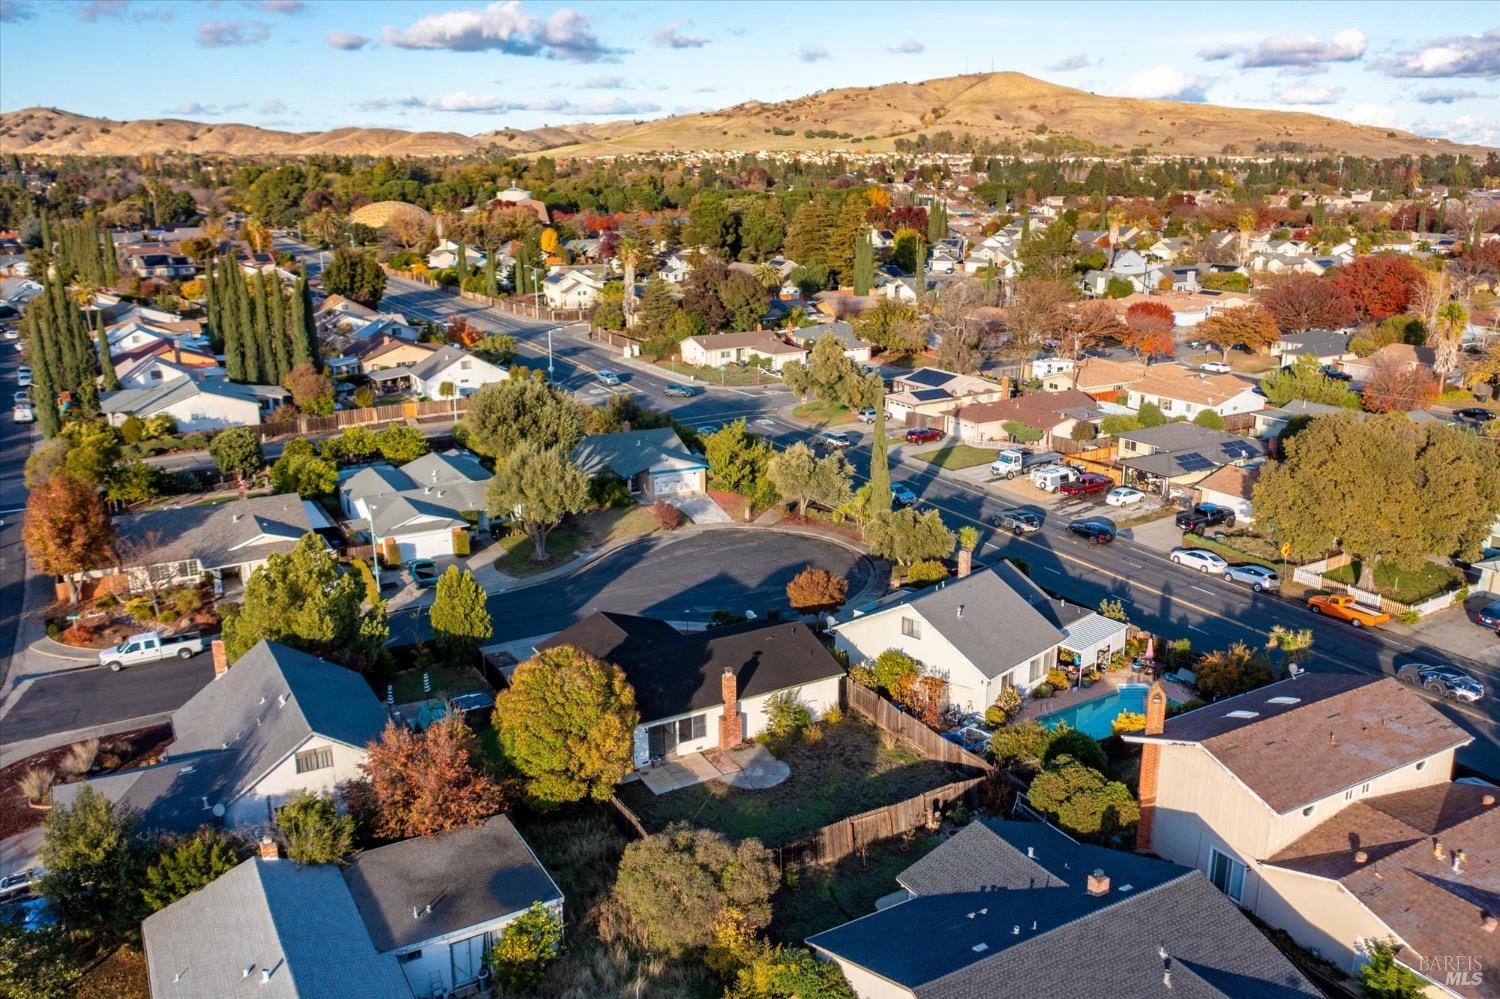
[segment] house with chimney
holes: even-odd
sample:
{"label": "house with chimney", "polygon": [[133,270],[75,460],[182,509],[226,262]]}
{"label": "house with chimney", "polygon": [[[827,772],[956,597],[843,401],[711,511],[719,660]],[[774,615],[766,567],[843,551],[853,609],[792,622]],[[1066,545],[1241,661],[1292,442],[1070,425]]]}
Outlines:
{"label": "house with chimney", "polygon": [[1105,662],[1123,650],[1128,626],[1071,603],[1051,598],[1015,567],[1004,560],[939,586],[921,591],[902,590],[856,611],[832,627],[835,648],[847,654],[850,664],[867,664],[889,649],[900,649],[923,664],[925,672],[946,678],[948,703],[965,710],[983,712],[1007,687],[1019,690],[1024,696],[1045,680],[1048,670],[1058,665],[1060,651],[1066,659],[1091,665]]}
{"label": "house with chimney", "polygon": [[1146,365],[1138,361],[1122,361],[1098,357],[1085,357],[1075,365],[1070,365],[1065,369],[1051,371],[1041,377],[1043,391],[1053,393],[1076,391],[1081,392],[1097,402],[1121,402],[1127,397],[1129,387],[1145,377]]}
{"label": "house with chimney", "polygon": [[1452,781],[1455,753],[1473,737],[1394,678],[1354,674],[1304,674],[1167,719],[1167,693],[1156,683],[1148,694],[1146,728],[1124,739],[1142,745],[1137,848],[1199,870],[1228,898],[1348,973],[1357,973],[1375,942],[1393,940],[1400,945],[1396,959],[1432,983],[1428,993],[1476,998],[1493,994],[1493,982],[1475,975],[1477,962],[1493,975],[1500,949],[1495,912],[1500,894],[1500,814],[1494,787]]}
{"label": "house with chimney", "polygon": [[924,367],[894,377],[885,401],[887,415],[899,425],[943,427],[951,413],[960,407],[998,401],[1011,396],[1009,379],[998,382],[933,367]]}
{"label": "house with chimney", "polygon": [[803,622],[751,622],[692,633],[682,633],[663,620],[602,611],[593,614],[536,646],[537,651],[568,645],[621,668],[634,689],[640,720],[634,731],[634,764],[638,768],[703,751],[734,748],[767,730],[771,698],[791,693],[817,717],[839,704],[844,670]]}
{"label": "house with chimney", "polygon": [[53,788],[54,803],[69,805],[84,786],[140,813],[142,828],[168,833],[190,833],[205,825],[246,832],[273,826],[276,810],[295,792],[331,793],[338,783],[360,776],[367,745],[379,736],[388,714],[361,674],[279,643],[261,641],[230,666],[224,658],[222,642],[214,642],[214,679],[170,715],[173,741],[158,763]]}
{"label": "house with chimney", "polygon": [[947,431],[967,443],[979,445],[1008,442],[1014,439],[1012,428],[1018,424],[1041,432],[1040,449],[1051,449],[1054,440],[1069,439],[1079,424],[1091,424],[1096,428],[1103,415],[1098,405],[1086,394],[1072,389],[1061,392],[1033,392],[1005,399],[959,407],[948,417]]}
{"label": "house with chimney", "polygon": [[1179,417],[1192,420],[1205,410],[1211,410],[1221,417],[1257,411],[1266,405],[1265,397],[1257,393],[1255,384],[1233,374],[1217,374],[1191,370],[1177,364],[1163,363],[1148,366],[1140,379],[1129,385],[1125,405],[1135,410],[1148,403],[1155,404],[1169,420]]}
{"label": "house with chimney", "polygon": [[414,996],[478,995],[488,976],[485,960],[506,926],[537,903],[562,919],[564,894],[506,815],[497,815],[478,825],[431,837],[413,838],[357,853],[346,865],[295,863],[282,857],[278,843],[263,838],[257,855],[146,919],[141,928],[151,994],[156,999],[199,999],[206,996],[287,999],[410,999]]}
{"label": "house with chimney", "polygon": [[1312,999],[1322,993],[1197,870],[1138,855],[1076,842],[1051,825],[984,818],[969,824],[897,876],[898,891],[876,902],[876,911],[807,938],[806,945],[838,966],[858,999],[972,999],[991,996],[1108,997],[1115,999],[1161,999],[1165,997]]}

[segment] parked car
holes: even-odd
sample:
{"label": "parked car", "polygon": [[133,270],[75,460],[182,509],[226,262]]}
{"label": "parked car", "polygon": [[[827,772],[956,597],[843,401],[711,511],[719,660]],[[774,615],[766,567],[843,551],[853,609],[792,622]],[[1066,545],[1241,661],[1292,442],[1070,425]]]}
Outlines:
{"label": "parked car", "polygon": [[1079,473],[1073,468],[1063,465],[1049,465],[1033,471],[1031,477],[1032,486],[1046,492],[1057,492],[1063,484],[1073,481],[1079,477]]}
{"label": "parked car", "polygon": [[1063,459],[1061,453],[1053,451],[1035,452],[1012,448],[999,451],[989,470],[992,476],[1012,479],[1024,472],[1032,471],[1037,468],[1050,465]]}
{"label": "parked car", "polygon": [[1008,530],[1017,535],[1034,532],[1040,530],[1042,523],[1041,518],[1035,513],[1020,509],[1010,509],[1002,511],[991,518],[991,524],[997,527]]}
{"label": "parked car", "polygon": [[3,339],[10,341],[14,341],[19,339],[19,332],[17,328],[10,326],[3,327]]}
{"label": "parked car", "polygon": [[920,444],[934,442],[940,440],[943,435],[938,429],[927,427],[920,427],[907,430],[905,434],[905,441],[909,443]]}
{"label": "parked car", "polygon": [[1496,600],[1475,611],[1474,622],[1482,627],[1495,629],[1500,635],[1500,600]]}
{"label": "parked car", "polygon": [[696,387],[689,386],[676,383],[669,383],[664,390],[664,395],[668,397],[683,398],[691,398],[699,394],[702,390]]}
{"label": "parked car", "polygon": [[13,409],[13,421],[16,423],[31,423],[35,422],[35,413],[33,408],[28,404],[17,404]]}
{"label": "parked car", "polygon": [[1482,699],[1485,694],[1484,685],[1470,674],[1451,665],[1437,664],[1407,663],[1397,670],[1397,679],[1409,685],[1418,686],[1436,695],[1471,703]]}
{"label": "parked car", "polygon": [[1360,605],[1352,595],[1344,594],[1323,595],[1319,594],[1308,598],[1307,605],[1312,612],[1347,621],[1356,628],[1386,624],[1390,619],[1390,613]]}
{"label": "parked car", "polygon": [[596,377],[599,382],[607,386],[616,386],[620,384],[620,379],[619,375],[611,370],[603,369],[597,372]]}
{"label": "parked car", "polygon": [[722,429],[722,425],[717,423],[709,423],[694,427],[695,432],[700,436],[707,436],[716,433]]}
{"label": "parked car", "polygon": [[1469,407],[1455,411],[1454,416],[1461,425],[1474,428],[1480,428],[1495,418],[1495,412],[1481,407]]}
{"label": "parked car", "polygon": [[1202,535],[1208,527],[1222,524],[1228,527],[1234,527],[1236,520],[1236,514],[1231,508],[1209,503],[1201,503],[1176,515],[1175,522],[1176,526],[1186,532]]}
{"label": "parked car", "polygon": [[1264,566],[1253,564],[1229,565],[1224,571],[1224,577],[1231,581],[1248,585],[1256,592],[1279,590],[1280,578],[1276,572]]}
{"label": "parked car", "polygon": [[32,385],[32,372],[29,366],[22,365],[17,368],[17,381],[20,386],[25,387]]}
{"label": "parked car", "polygon": [[815,437],[815,442],[825,448],[841,450],[852,446],[854,440],[847,434],[840,431],[826,431]]}
{"label": "parked car", "polygon": [[1177,547],[1171,550],[1170,559],[1175,564],[1197,569],[1206,574],[1222,574],[1228,566],[1227,561],[1216,553],[1206,549]]}
{"label": "parked car", "polygon": [[1231,373],[1232,369],[1228,364],[1221,361],[1210,361],[1200,365],[1200,370],[1207,372],[1226,374]]}
{"label": "parked car", "polygon": [[1057,490],[1062,494],[1069,496],[1082,496],[1110,490],[1113,485],[1113,480],[1108,476],[1098,473],[1086,472],[1079,475],[1071,481],[1062,483]]}
{"label": "parked car", "polygon": [[41,867],[35,867],[0,878],[0,901],[9,901],[26,897],[34,894],[35,885],[45,873],[45,869]]}
{"label": "parked car", "polygon": [[917,496],[905,483],[895,482],[891,484],[891,495],[894,508],[899,509],[914,505],[917,501]]}
{"label": "parked car", "polygon": [[859,410],[857,416],[858,421],[862,423],[873,424],[877,415],[876,410],[872,408],[866,408]]}
{"label": "parked car", "polygon": [[31,406],[31,399],[29,393],[29,389],[23,389],[15,392],[13,398],[14,404],[18,406],[22,405]]}
{"label": "parked car", "polygon": [[114,647],[98,652],[98,662],[116,673],[127,666],[152,662],[174,657],[186,659],[204,651],[206,645],[198,632],[192,631],[168,636],[152,631],[133,635]]}
{"label": "parked car", "polygon": [[1067,526],[1067,530],[1080,537],[1102,545],[1112,542],[1115,538],[1116,531],[1111,525],[1093,520],[1073,520]]}
{"label": "parked car", "polygon": [[1144,501],[1147,494],[1135,488],[1121,486],[1112,489],[1106,494],[1105,501],[1107,505],[1119,507],[1133,506]]}
{"label": "parked car", "polygon": [[429,559],[419,559],[409,561],[404,565],[413,583],[423,587],[435,586],[439,575],[435,562]]}

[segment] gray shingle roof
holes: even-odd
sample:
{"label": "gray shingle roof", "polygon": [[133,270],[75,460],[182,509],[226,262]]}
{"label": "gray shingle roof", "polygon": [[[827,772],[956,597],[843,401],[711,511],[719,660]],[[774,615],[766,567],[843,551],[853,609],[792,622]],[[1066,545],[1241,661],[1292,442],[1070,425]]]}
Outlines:
{"label": "gray shingle roof", "polygon": [[[142,811],[144,826],[169,831],[189,831],[212,819],[205,805],[226,804],[245,791],[312,734],[360,748],[378,736],[386,721],[387,713],[362,677],[354,672],[278,643],[261,642],[172,714],[173,741],[162,764],[97,778],[87,784],[116,801],[123,801]],[[80,785],[70,785],[69,801]]]}
{"label": "gray shingle roof", "polygon": [[[437,837],[410,839],[359,854],[344,871],[345,882],[375,947],[382,952],[406,947],[524,909],[534,902],[548,903],[562,900],[562,892],[505,815],[494,816],[481,826],[454,831]],[[414,920],[411,912],[432,903],[433,910]]]}
{"label": "gray shingle roof", "polygon": [[363,467],[346,478],[339,485],[340,494],[350,502],[362,499],[373,503],[376,532],[382,534],[417,517],[431,517],[463,524],[463,512],[485,509],[485,489],[493,475],[470,453],[457,448],[439,453],[433,452],[398,467],[386,464]]}
{"label": "gray shingle roof", "polygon": [[[156,541],[149,556],[153,564],[197,558],[206,570],[263,560],[271,554],[290,551],[313,528],[300,498],[293,493],[239,499],[216,505],[160,509],[116,518],[114,522],[118,538],[140,542]],[[250,543],[263,536],[267,539],[257,544]]]}
{"label": "gray shingle roof", "polygon": [[671,427],[587,436],[574,450],[570,459],[591,477],[607,470],[627,480],[659,463],[673,461],[706,468],[704,459],[688,450]]}
{"label": "gray shingle roof", "polygon": [[224,397],[253,403],[258,406],[262,398],[284,398],[288,393],[282,388],[263,386],[252,387],[220,380],[198,381],[185,375],[148,388],[126,389],[101,394],[100,407],[103,412],[147,415],[158,412],[170,405],[203,395]]}
{"label": "gray shingle roof", "polygon": [[[332,866],[300,866],[288,861],[256,858],[249,859],[212,883],[145,919],[142,927],[151,991],[155,999],[373,999],[410,999],[412,992],[393,956],[376,953],[338,869]],[[260,980],[263,968],[272,971],[268,982]]]}
{"label": "gray shingle roof", "polygon": [[[1174,996],[1274,997],[1284,999],[1320,994],[1199,872],[1137,855],[1076,843],[1053,828],[1039,824],[985,820],[971,824],[897,878],[918,897],[808,938],[809,945],[906,987],[923,999],[987,999],[1000,993],[1064,999],[1107,994],[1115,999],[1156,998],[1166,994],[1159,946],[1166,946]],[[1097,868],[1110,878],[1109,892],[1097,897],[1086,892],[1086,875]]]}

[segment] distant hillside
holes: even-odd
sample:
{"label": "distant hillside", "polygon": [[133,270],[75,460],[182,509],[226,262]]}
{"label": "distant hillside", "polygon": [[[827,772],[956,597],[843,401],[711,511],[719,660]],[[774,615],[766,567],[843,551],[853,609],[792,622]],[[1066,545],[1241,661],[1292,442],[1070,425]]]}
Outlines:
{"label": "distant hillside", "polygon": [[0,151],[61,155],[129,155],[192,152],[219,155],[312,155],[458,156],[484,151],[584,156],[692,150],[892,150],[898,140],[946,132],[989,140],[1022,142],[1044,135],[1064,136],[1123,151],[1138,147],[1166,155],[1213,155],[1232,147],[1248,155],[1261,143],[1287,144],[1283,148],[1377,156],[1466,152],[1483,156],[1487,149],[1304,113],[1101,96],[1005,72],[827,91],[773,104],[752,101],[718,111],[637,122],[551,126],[532,130],[504,129],[477,135],[350,127],[309,134],[166,118],[120,122],[35,107],[0,115]]}

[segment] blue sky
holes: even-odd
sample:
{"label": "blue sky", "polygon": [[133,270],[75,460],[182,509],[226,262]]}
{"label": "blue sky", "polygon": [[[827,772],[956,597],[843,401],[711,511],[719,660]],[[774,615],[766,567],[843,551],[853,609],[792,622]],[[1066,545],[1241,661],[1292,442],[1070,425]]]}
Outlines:
{"label": "blue sky", "polygon": [[0,109],[45,105],[108,118],[179,117],[308,131],[348,125],[482,132],[497,128],[648,117],[721,107],[752,99],[775,101],[833,87],[914,81],[978,70],[1014,70],[1099,93],[1305,111],[1500,147],[1500,8],[1492,3],[937,3],[536,3],[511,0],[487,4],[366,0],[0,0]]}

